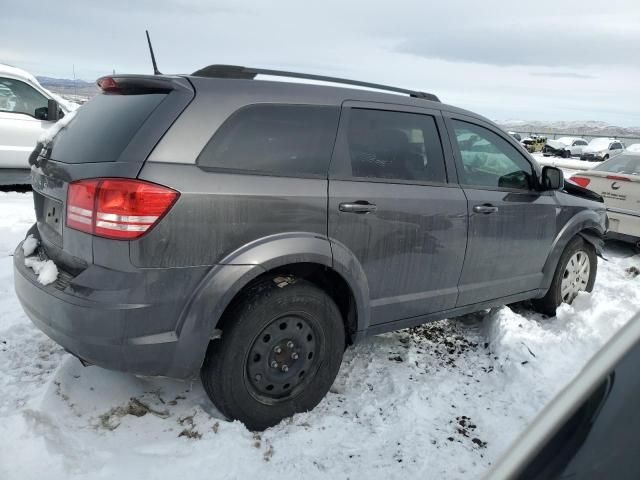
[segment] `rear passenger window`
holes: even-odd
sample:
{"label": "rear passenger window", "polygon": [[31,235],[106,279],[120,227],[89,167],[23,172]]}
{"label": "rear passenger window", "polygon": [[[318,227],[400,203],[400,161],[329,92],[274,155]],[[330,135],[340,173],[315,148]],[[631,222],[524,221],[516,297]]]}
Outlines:
{"label": "rear passenger window", "polygon": [[234,113],[217,131],[199,156],[197,164],[205,168],[246,171],[289,176],[305,176],[326,175],[335,138],[339,114],[339,108],[324,106],[282,105],[272,105],[263,104],[249,106]]}
{"label": "rear passenger window", "polygon": [[347,135],[352,177],[358,177],[403,180],[425,182],[446,182],[446,177],[442,147],[435,120],[432,116],[419,114],[378,110],[352,109],[350,113]]}

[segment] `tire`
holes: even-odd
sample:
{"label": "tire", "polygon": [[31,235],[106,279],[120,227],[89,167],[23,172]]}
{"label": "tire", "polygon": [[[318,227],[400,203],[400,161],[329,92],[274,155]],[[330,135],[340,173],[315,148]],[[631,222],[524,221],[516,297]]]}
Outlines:
{"label": "tire", "polygon": [[[551,285],[545,296],[539,299],[533,299],[532,302],[534,309],[539,312],[551,316],[555,316],[557,307],[563,303],[567,303],[571,304],[577,294],[577,290],[591,292],[594,284],[597,272],[597,257],[594,247],[579,236],[575,236],[568,244],[562,254],[558,262]],[[568,295],[563,296],[562,290],[563,284],[563,279],[566,277],[571,285],[571,267],[570,263],[572,260],[576,261],[575,256],[581,253],[584,257],[578,256],[578,262],[582,257],[587,259],[589,267],[588,277],[574,278],[576,287],[570,291]]]}
{"label": "tire", "polygon": [[568,150],[564,150],[563,153],[563,158],[570,158],[571,156],[571,152]]}
{"label": "tire", "polygon": [[205,391],[213,403],[227,418],[240,420],[249,430],[263,430],[298,412],[310,411],[324,398],[338,373],[345,347],[345,331],[341,314],[334,301],[323,290],[304,280],[299,279],[280,288],[271,279],[252,287],[224,314],[222,339],[211,341],[201,372],[201,377]]}

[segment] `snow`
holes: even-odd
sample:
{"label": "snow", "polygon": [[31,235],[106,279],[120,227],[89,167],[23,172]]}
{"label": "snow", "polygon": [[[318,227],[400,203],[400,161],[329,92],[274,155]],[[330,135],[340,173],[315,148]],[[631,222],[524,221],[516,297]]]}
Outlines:
{"label": "snow", "polygon": [[632,152],[640,152],[640,143],[636,143],[636,144],[629,145],[626,149],[627,151]]}
{"label": "snow", "polygon": [[565,178],[569,178],[571,175],[580,171],[588,170],[594,168],[603,162],[591,162],[575,159],[567,159],[556,157],[546,157],[539,153],[533,153],[532,156],[541,166],[554,166],[562,169],[565,173]]}
{"label": "snow", "polygon": [[57,279],[58,271],[55,263],[51,260],[43,260],[35,256],[24,258],[25,265],[30,268],[36,273],[38,282],[44,285],[52,284]]}
{"label": "snow", "polygon": [[38,142],[45,145],[51,142],[57,133],[67,126],[75,116],[78,110],[74,110],[68,113],[40,135]]}
{"label": "snow", "polygon": [[29,194],[5,194],[0,197],[0,392],[0,478],[4,480],[112,478],[126,479],[203,478],[352,478],[385,479],[399,478],[456,479],[481,477],[548,401],[575,376],[582,366],[640,307],[640,277],[633,273],[640,265],[640,257],[622,244],[608,244],[605,254],[609,261],[600,261],[594,293],[580,295],[573,306],[562,305],[556,318],[547,319],[522,305],[501,308],[371,338],[347,350],[340,372],[329,394],[314,411],[297,415],[262,433],[249,432],[240,422],[226,422],[209,402],[198,380],[188,381],[139,377],[94,367],[84,367],[31,324],[21,308],[13,290],[11,252],[33,222],[33,212],[27,219],[24,210],[33,208]]}
{"label": "snow", "polygon": [[33,254],[38,246],[39,245],[39,241],[31,234],[30,233],[24,241],[22,246],[23,250],[24,256],[27,257]]}

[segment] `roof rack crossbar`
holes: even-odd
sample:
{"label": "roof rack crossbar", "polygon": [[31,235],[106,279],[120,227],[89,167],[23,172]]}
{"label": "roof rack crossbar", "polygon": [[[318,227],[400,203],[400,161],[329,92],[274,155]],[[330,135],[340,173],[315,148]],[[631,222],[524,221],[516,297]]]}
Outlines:
{"label": "roof rack crossbar", "polygon": [[253,79],[257,75],[263,75],[313,80],[351,85],[375,89],[410,95],[411,97],[424,99],[432,101],[441,102],[436,95],[429,93],[380,84],[327,76],[286,71],[245,67],[241,66],[227,65],[210,65],[194,72],[192,76],[246,79]]}

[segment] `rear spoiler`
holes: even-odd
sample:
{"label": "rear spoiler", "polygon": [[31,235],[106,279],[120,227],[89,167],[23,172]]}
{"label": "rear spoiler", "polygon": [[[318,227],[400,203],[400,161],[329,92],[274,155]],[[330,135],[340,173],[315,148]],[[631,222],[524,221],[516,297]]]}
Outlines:
{"label": "rear spoiler", "polygon": [[150,93],[168,93],[173,90],[185,88],[192,91],[190,84],[180,77],[166,76],[132,75],[107,75],[99,78],[96,82],[97,86],[105,93],[112,94],[132,95]]}

